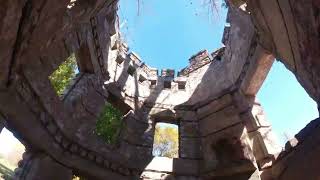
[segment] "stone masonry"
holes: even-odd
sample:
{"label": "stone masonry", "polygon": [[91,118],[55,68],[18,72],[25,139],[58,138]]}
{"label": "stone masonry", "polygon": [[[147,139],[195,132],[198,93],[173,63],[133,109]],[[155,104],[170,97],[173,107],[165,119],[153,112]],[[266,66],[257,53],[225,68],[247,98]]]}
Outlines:
{"label": "stone masonry", "polygon": [[[211,53],[206,50],[201,51],[190,58],[188,66],[177,73],[172,69],[158,69],[150,67],[135,53],[130,51],[126,44],[120,41],[119,22],[117,15],[117,0],[58,0],[54,1],[40,0],[3,0],[0,5],[0,131],[6,126],[28,148],[15,171],[14,179],[21,180],[71,180],[73,175],[79,175],[82,179],[95,180],[167,179],[188,180],[287,180],[318,179],[320,175],[318,170],[319,154],[320,121],[316,119],[289,141],[283,151],[278,145],[262,106],[255,97],[267,75],[276,57],[294,74],[310,96],[318,103],[320,98],[320,62],[319,20],[320,4],[318,0],[231,0],[227,1],[229,8],[225,31],[222,40],[224,47]],[[100,112],[108,101],[125,114],[123,118],[124,126],[121,131],[119,144],[111,145],[104,142],[93,132]],[[179,158],[160,158],[151,156],[156,122],[165,122],[179,125]],[[54,90],[48,78],[73,52],[76,56],[79,73],[60,97]]]}

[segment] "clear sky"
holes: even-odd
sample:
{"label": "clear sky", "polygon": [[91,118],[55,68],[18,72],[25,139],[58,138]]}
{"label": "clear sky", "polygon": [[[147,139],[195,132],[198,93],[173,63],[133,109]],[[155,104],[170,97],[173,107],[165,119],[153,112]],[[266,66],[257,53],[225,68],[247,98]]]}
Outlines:
{"label": "clear sky", "polygon": [[285,140],[284,133],[292,137],[304,127],[311,121],[319,117],[317,108],[317,104],[309,96],[296,79],[294,75],[288,70],[285,67],[282,63],[276,61],[273,66],[257,96],[264,109],[266,113],[268,118],[273,125],[273,129],[278,136],[281,143],[284,144]]}
{"label": "clear sky", "polygon": [[[204,5],[201,0],[141,0],[139,14],[136,0],[120,0],[120,5],[119,14],[121,22],[121,30],[125,39],[130,46],[131,50],[139,54],[143,61],[152,67],[163,68],[173,68],[177,70],[187,66],[189,57],[204,49],[212,51],[222,46],[221,39],[224,27],[226,15],[226,9],[222,8],[218,4],[218,12],[210,13],[209,6]],[[263,106],[272,125],[274,130],[282,144],[285,142],[284,133],[292,136],[305,126],[309,121],[315,119],[318,115],[316,103],[310,98],[296,80],[292,73],[285,69],[281,63],[276,62],[269,74],[267,79],[258,94],[258,98]],[[5,154],[17,143],[12,134],[5,130],[0,135],[0,148]]]}
{"label": "clear sky", "polygon": [[142,60],[152,67],[163,68],[172,68],[179,70],[186,66],[190,57],[201,50],[206,49],[212,51],[221,47],[221,39],[225,23],[226,9],[222,9],[218,12],[210,13],[209,6],[207,6],[199,0],[140,0],[141,3],[139,13],[138,12],[137,0],[120,0],[120,7],[119,14],[121,22],[121,30],[125,39],[133,51],[139,54]]}

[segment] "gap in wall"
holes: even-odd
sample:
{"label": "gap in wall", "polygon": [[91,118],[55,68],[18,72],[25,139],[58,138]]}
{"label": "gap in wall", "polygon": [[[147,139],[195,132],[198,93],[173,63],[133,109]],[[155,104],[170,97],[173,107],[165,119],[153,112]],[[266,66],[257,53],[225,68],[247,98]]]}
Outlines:
{"label": "gap in wall", "polygon": [[258,99],[262,105],[269,121],[271,122],[274,133],[278,136],[279,141],[283,147],[287,141],[291,139],[302,129],[311,121],[319,117],[317,106],[316,102],[310,97],[297,80],[293,73],[288,70],[280,61],[276,61],[273,65],[266,79],[257,95]]}
{"label": "gap in wall", "polygon": [[11,179],[13,175],[14,170],[18,167],[18,162],[22,159],[22,155],[25,151],[25,148],[23,144],[16,138],[14,136],[8,129],[4,128],[1,132],[0,137],[0,179]]}
{"label": "gap in wall", "polygon": [[163,157],[174,158],[179,158],[179,130],[178,125],[166,123],[157,123],[155,127],[154,139],[153,150],[153,156]]}

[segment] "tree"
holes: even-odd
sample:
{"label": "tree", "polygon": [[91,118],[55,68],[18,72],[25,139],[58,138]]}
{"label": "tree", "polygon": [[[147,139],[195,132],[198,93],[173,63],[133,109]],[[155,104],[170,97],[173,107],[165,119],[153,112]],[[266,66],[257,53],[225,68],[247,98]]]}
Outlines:
{"label": "tree", "polygon": [[67,60],[60,65],[57,70],[54,71],[49,77],[50,80],[52,84],[58,95],[61,95],[66,88],[69,84],[71,80],[75,77],[76,73],[77,63],[76,64],[76,59],[74,54],[71,55],[71,56],[67,58]]}
{"label": "tree", "polygon": [[96,131],[97,135],[101,137],[104,141],[110,144],[115,144],[117,141],[121,130],[123,125],[122,120],[122,115],[120,111],[114,107],[109,103],[107,103],[103,109],[98,119],[96,127]]}
{"label": "tree", "polygon": [[173,158],[178,158],[179,155],[178,150],[179,146],[178,137],[178,129],[173,127],[164,127],[160,125],[157,125],[155,130],[154,141],[153,149],[153,153],[155,156],[159,156]]}

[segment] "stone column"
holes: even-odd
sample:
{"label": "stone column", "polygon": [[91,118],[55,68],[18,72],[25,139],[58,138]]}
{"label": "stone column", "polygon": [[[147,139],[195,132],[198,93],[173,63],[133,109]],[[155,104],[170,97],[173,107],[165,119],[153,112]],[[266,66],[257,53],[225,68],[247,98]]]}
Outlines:
{"label": "stone column", "polygon": [[72,180],[73,175],[72,170],[60,164],[54,160],[46,154],[42,153],[31,153],[30,151],[26,151],[23,155],[23,159],[18,163],[18,168],[14,170],[14,175],[13,179],[16,180]]}
{"label": "stone column", "polygon": [[267,119],[263,109],[260,104],[256,101],[250,110],[242,114],[242,119],[246,122],[246,126],[249,136],[253,153],[258,164],[261,169],[268,168],[272,163],[274,159],[274,155],[281,152],[281,148],[272,130],[271,125]]}
{"label": "stone column", "polygon": [[198,160],[202,158],[200,147],[201,145],[201,141],[199,129],[199,123],[197,119],[196,114],[194,111],[186,111],[182,114],[184,114],[180,120],[179,135],[179,140],[180,158],[182,158],[192,160]]}

